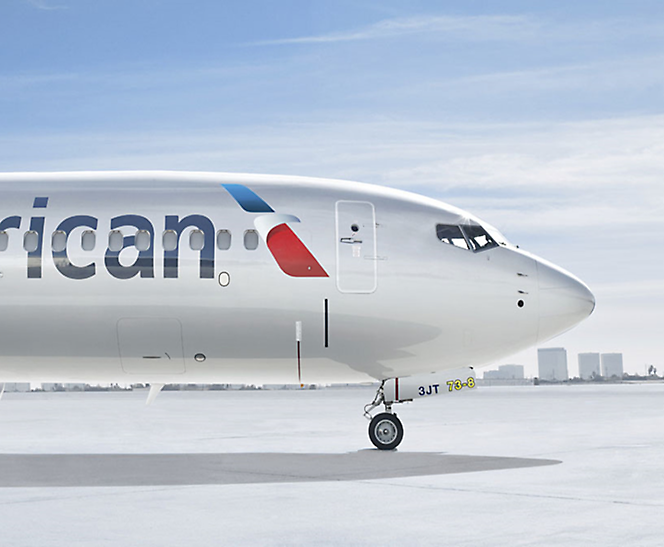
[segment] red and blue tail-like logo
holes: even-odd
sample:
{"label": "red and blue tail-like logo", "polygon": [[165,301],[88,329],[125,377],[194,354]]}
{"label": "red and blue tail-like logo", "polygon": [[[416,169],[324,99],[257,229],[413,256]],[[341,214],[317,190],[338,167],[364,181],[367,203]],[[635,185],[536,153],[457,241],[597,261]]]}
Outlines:
{"label": "red and blue tail-like logo", "polygon": [[298,218],[292,215],[278,214],[261,198],[246,186],[239,184],[222,184],[244,211],[251,213],[264,213],[254,219],[254,224],[280,268],[286,274],[293,277],[330,277],[306,246],[287,224],[291,222],[301,222]]}

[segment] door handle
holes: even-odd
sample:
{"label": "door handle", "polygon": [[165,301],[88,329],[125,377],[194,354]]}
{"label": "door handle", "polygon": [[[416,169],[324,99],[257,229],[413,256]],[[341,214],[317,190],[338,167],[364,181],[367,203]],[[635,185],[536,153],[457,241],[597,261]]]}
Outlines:
{"label": "door handle", "polygon": [[362,242],[362,240],[357,240],[352,237],[344,237],[340,239],[341,244],[342,243],[349,244],[361,244]]}

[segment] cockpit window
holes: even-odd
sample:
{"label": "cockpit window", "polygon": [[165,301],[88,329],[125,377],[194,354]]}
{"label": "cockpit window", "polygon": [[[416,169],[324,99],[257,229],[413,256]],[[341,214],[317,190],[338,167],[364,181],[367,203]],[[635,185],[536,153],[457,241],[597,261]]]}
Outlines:
{"label": "cockpit window", "polygon": [[507,246],[508,242],[504,235],[497,229],[493,226],[483,221],[482,225],[496,243],[501,246]]}
{"label": "cockpit window", "polygon": [[472,224],[462,226],[462,229],[472,247],[473,252],[482,251],[491,248],[499,246],[495,241],[481,225]]}
{"label": "cockpit window", "polygon": [[476,224],[457,225],[439,224],[435,226],[438,239],[453,246],[475,252],[483,251],[499,245],[483,226]]}
{"label": "cockpit window", "polygon": [[459,226],[455,225],[451,225],[437,224],[436,229],[437,237],[443,242],[468,250],[469,248],[468,244]]}

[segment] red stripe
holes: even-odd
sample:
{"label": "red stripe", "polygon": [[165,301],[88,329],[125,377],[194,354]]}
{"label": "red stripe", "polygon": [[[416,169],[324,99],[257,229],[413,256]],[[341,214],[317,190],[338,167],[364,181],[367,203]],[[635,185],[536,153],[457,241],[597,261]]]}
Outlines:
{"label": "red stripe", "polygon": [[295,277],[327,277],[329,276],[304,244],[291,229],[287,224],[280,224],[272,229],[267,236],[267,245],[282,271],[288,275]]}
{"label": "red stripe", "polygon": [[395,378],[395,401],[399,402],[399,378]]}

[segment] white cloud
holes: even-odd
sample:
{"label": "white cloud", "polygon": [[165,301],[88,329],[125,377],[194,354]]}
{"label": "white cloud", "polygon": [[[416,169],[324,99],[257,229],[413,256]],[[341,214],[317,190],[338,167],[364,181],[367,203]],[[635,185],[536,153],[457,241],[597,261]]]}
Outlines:
{"label": "white cloud", "polygon": [[7,136],[0,150],[0,169],[20,164],[21,158],[66,168],[101,163],[106,164],[124,158],[117,167],[231,169],[259,165],[276,172],[298,170],[300,174],[353,178],[397,186],[448,192],[510,192],[528,196],[534,191],[544,196],[563,195],[570,190],[592,192],[601,189],[637,195],[645,191],[661,197],[664,174],[664,116],[649,116],[553,124],[453,124],[383,120],[353,120],[333,122],[289,123],[267,126],[226,127],[223,132],[210,131],[131,133],[76,134]]}
{"label": "white cloud", "polygon": [[346,42],[390,38],[399,36],[419,34],[432,34],[457,39],[488,41],[499,40],[510,40],[536,35],[539,24],[532,18],[525,16],[426,16],[388,19],[351,31],[325,34],[254,42],[250,45],[308,44]]}
{"label": "white cloud", "polygon": [[233,81],[237,85],[238,80],[243,78],[248,79],[259,77],[267,78],[279,73],[281,67],[261,63],[230,66],[201,66],[191,65],[165,69],[161,69],[136,63],[116,69],[56,72],[41,72],[0,73],[0,92],[5,93],[23,93],[27,90],[41,91],[45,89],[52,93],[54,88],[60,93],[85,94],[90,86],[103,86],[117,90],[136,89],[153,90],[167,85],[170,89],[190,86],[193,80],[200,86],[209,86],[216,83]]}
{"label": "white cloud", "polygon": [[539,43],[554,41],[566,43],[594,42],[650,38],[661,41],[664,25],[659,21],[648,21],[637,18],[626,18],[598,19],[582,22],[557,20],[540,18],[529,15],[421,15],[410,17],[400,17],[382,20],[366,26],[350,30],[313,35],[252,42],[246,45],[320,44],[374,40],[416,35],[425,35],[458,41],[519,41],[536,39]]}
{"label": "white cloud", "polygon": [[664,58],[660,55],[615,57],[584,63],[574,63],[543,67],[539,68],[481,73],[454,78],[446,77],[439,80],[430,80],[415,84],[411,82],[402,89],[416,94],[428,89],[437,93],[448,92],[465,94],[472,93],[485,93],[490,90],[491,95],[533,92],[540,94],[549,94],[568,89],[581,90],[584,94],[593,89],[613,89],[627,87],[633,90],[636,81],[641,88],[664,86],[664,73],[659,69],[664,63]]}
{"label": "white cloud", "polygon": [[68,6],[60,5],[52,5],[48,4],[45,0],[25,0],[25,2],[38,9],[47,11],[58,10],[69,9]]}
{"label": "white cloud", "polygon": [[[450,136],[440,140],[435,155],[431,149],[421,155],[422,162],[414,163],[407,168],[391,170],[387,179],[413,181],[420,185],[435,185],[447,189],[462,188],[510,188],[537,187],[538,191],[549,189],[557,192],[568,187],[594,189],[609,186],[632,186],[661,188],[664,169],[664,116],[645,116],[641,117],[540,125],[503,125],[467,127],[457,135],[454,126],[447,128]],[[434,159],[426,161],[427,156]]]}
{"label": "white cloud", "polygon": [[630,281],[618,281],[610,283],[603,283],[595,285],[595,290],[602,295],[604,299],[626,300],[635,298],[660,299],[664,305],[664,279],[656,279],[648,281],[643,281],[637,284]]}

